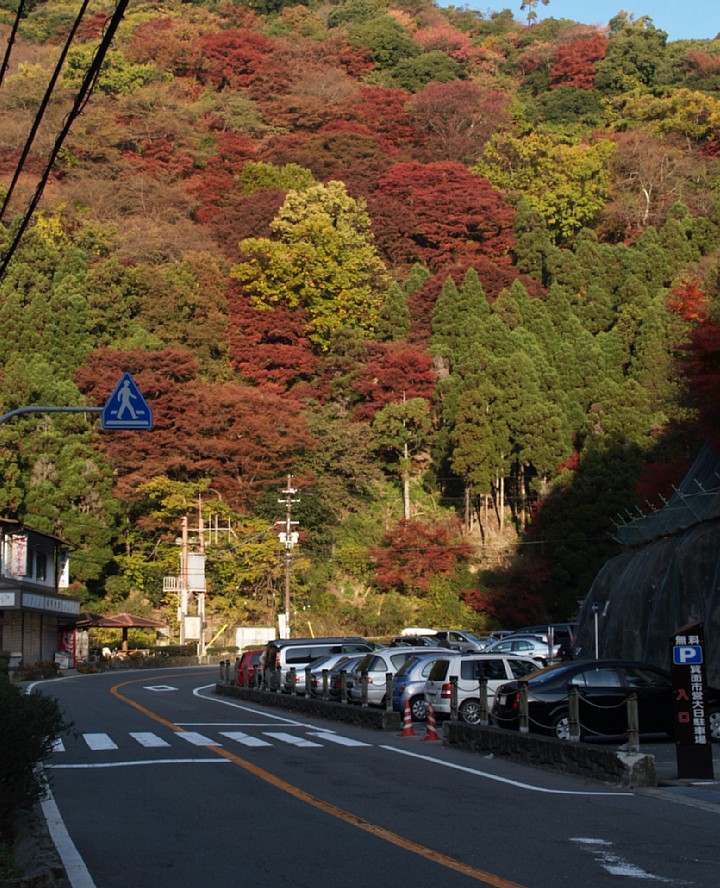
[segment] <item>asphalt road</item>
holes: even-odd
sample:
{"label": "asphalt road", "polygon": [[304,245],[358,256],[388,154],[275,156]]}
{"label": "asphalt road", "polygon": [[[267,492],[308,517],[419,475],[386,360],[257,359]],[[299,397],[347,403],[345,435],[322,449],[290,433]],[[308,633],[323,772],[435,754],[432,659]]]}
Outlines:
{"label": "asphalt road", "polygon": [[499,888],[536,888],[630,886],[647,883],[717,888],[719,806],[680,803],[670,795],[618,789],[426,742],[421,729],[411,738],[287,714],[214,694],[217,667],[192,669],[75,675],[41,685],[41,690],[56,697],[74,728],[46,765],[54,798],[45,804],[74,888],[205,888],[247,888],[364,888],[490,885]]}

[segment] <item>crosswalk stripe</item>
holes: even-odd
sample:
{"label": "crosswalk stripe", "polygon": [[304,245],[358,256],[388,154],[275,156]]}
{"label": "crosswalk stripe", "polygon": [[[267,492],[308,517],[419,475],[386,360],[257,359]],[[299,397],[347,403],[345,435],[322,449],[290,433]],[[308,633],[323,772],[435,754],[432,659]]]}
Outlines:
{"label": "crosswalk stripe", "polygon": [[[308,736],[301,736],[287,732],[277,731],[264,731],[262,735],[273,740],[302,748],[321,748],[324,742],[348,747],[364,747],[373,745],[328,731],[306,731]],[[242,731],[219,731],[219,736],[248,747],[259,748],[273,746],[272,742]],[[106,751],[119,749],[118,745],[107,733],[83,733],[81,736],[88,748],[94,751]],[[153,732],[128,732],[129,737],[144,748],[169,748],[172,744]],[[196,747],[222,746],[222,741],[194,731],[180,731],[172,735]],[[58,738],[53,745],[53,753],[64,753],[68,750],[62,739]],[[313,737],[322,742],[316,742],[307,737]]]}
{"label": "crosswalk stripe", "polygon": [[298,736],[283,732],[263,732],[265,736],[268,736],[281,741],[298,747],[309,748],[313,747],[317,748],[321,748],[322,745]]}
{"label": "crosswalk stripe", "polygon": [[215,746],[220,745],[214,740],[196,732],[186,732],[179,732],[175,735],[196,746]]}
{"label": "crosswalk stripe", "polygon": [[367,743],[332,733],[319,731],[321,732],[309,732],[311,736],[317,737],[319,739],[348,747],[366,747],[372,745]]}
{"label": "crosswalk stripe", "polygon": [[250,747],[265,747],[272,746],[272,744],[266,741],[242,732],[220,732],[222,736],[234,741]]}
{"label": "crosswalk stripe", "polygon": [[152,748],[169,747],[171,743],[169,743],[155,734],[148,732],[130,732],[130,736],[142,746],[146,748]]}
{"label": "crosswalk stripe", "polygon": [[118,749],[118,747],[106,733],[87,733],[82,736],[90,750],[97,751],[114,749]]}

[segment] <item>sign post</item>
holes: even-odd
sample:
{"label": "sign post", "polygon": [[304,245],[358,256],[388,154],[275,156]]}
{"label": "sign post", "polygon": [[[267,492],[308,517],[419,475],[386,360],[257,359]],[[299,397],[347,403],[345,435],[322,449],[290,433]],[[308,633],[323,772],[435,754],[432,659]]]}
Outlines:
{"label": "sign post", "polygon": [[680,629],[670,638],[673,688],[673,714],[678,773],[679,779],[714,779],[712,749],[708,717],[706,671],[704,652],[704,628],[702,623],[694,623]]}
{"label": "sign post", "polygon": [[594,622],[594,631],[595,653],[595,660],[599,659],[599,620],[598,615],[600,606],[598,602],[594,602],[592,605],[592,609]]}

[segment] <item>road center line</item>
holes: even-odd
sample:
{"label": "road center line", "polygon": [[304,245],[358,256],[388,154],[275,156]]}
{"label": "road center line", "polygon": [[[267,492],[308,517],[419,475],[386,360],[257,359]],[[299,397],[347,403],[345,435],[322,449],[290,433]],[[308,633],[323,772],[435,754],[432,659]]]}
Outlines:
{"label": "road center line", "polygon": [[[347,811],[325,802],[248,761],[219,746],[212,746],[207,749],[234,763],[248,772],[278,789],[342,821],[358,828],[376,837],[446,868],[466,875],[493,888],[525,888],[519,884],[471,866],[412,841]],[[141,679],[127,681],[111,687],[110,692],[129,705],[153,719],[177,732],[183,732],[176,725],[121,694],[119,689],[127,685],[141,683]]]}

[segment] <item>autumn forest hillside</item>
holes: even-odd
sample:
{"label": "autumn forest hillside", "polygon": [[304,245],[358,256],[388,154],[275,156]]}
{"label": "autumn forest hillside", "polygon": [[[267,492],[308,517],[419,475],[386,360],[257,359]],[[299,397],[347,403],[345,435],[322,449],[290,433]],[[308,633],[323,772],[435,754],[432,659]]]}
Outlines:
{"label": "autumn forest hillside", "polygon": [[[670,42],[649,18],[618,13],[606,30],[556,19],[516,21],[508,9],[486,14],[423,0],[381,0],[122,3],[0,0],[4,57],[0,99],[0,414],[28,405],[102,405],[127,369],[153,408],[154,428],[148,432],[103,431],[94,414],[27,414],[0,426],[0,512],[72,542],[72,591],[89,611],[156,610],[174,617],[176,602],[163,593],[163,577],[178,575],[181,519],[205,530],[211,626],[270,625],[281,607],[289,553],[295,631],[389,633],[408,625],[514,626],[571,616],[605,560],[618,552],[617,525],[663,505],[708,435],[717,435],[720,382],[720,39]],[[290,550],[278,537],[290,501],[297,541]]]}

